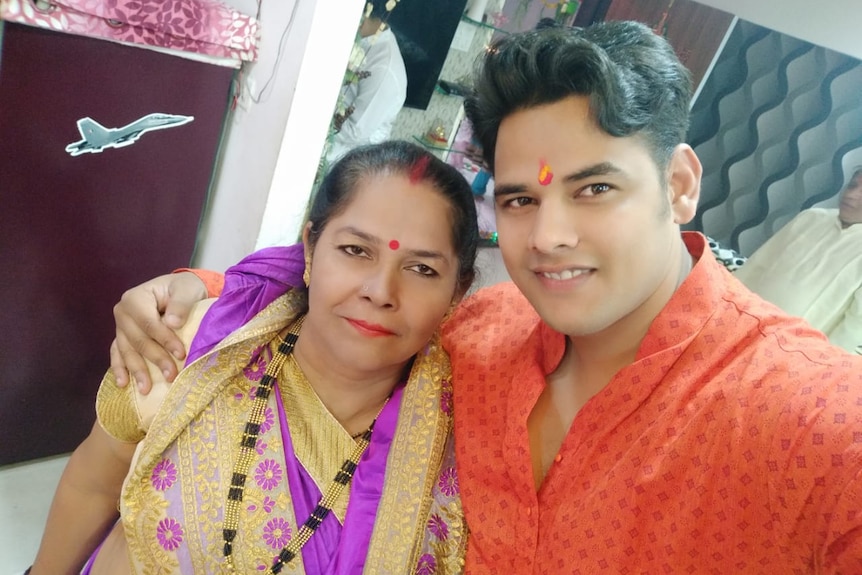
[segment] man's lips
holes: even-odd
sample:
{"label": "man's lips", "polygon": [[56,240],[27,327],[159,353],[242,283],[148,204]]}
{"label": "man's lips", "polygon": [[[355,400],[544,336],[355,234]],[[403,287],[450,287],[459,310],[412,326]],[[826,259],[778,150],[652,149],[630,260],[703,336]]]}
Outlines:
{"label": "man's lips", "polygon": [[373,336],[387,336],[394,335],[394,332],[378,324],[366,322],[362,320],[350,318],[346,318],[349,323],[354,326],[357,330],[366,335]]}
{"label": "man's lips", "polygon": [[553,267],[547,266],[541,266],[531,270],[537,275],[546,279],[560,281],[570,280],[595,271],[595,269],[587,266],[574,265],[567,267],[557,266]]}
{"label": "man's lips", "polygon": [[592,270],[588,268],[571,268],[553,272],[548,271],[546,272],[535,272],[539,275],[548,279],[555,280],[569,280],[582,275],[589,274]]}

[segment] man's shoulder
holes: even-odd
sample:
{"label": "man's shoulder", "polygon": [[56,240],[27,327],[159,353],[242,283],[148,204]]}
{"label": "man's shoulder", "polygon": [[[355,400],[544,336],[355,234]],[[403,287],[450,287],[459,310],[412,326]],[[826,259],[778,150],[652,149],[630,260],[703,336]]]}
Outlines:
{"label": "man's shoulder", "polygon": [[696,350],[703,352],[703,348],[715,350],[717,354],[713,357],[721,371],[732,372],[739,374],[740,390],[755,390],[761,387],[777,390],[781,388],[786,399],[841,391],[847,384],[852,389],[860,390],[856,395],[862,407],[862,356],[853,355],[830,343],[823,334],[801,318],[788,315],[773,305],[740,286],[727,292],[723,304],[703,332]]}
{"label": "man's shoulder", "polygon": [[505,282],[480,289],[462,302],[444,326],[444,341],[455,339],[462,341],[479,338],[487,343],[507,336],[510,340],[513,334],[530,332],[540,320],[536,311],[516,286],[511,282]]}
{"label": "man's shoulder", "polygon": [[480,316],[486,321],[492,321],[505,315],[524,316],[534,321],[538,316],[535,310],[523,294],[513,282],[503,282],[481,289],[466,298],[457,309],[457,315],[463,317],[465,321]]}

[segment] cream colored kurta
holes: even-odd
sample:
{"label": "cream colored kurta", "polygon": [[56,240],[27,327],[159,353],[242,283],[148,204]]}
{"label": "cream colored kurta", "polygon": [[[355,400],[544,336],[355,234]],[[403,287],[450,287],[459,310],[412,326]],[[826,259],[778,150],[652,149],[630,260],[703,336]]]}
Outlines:
{"label": "cream colored kurta", "polygon": [[803,317],[814,327],[825,333],[832,343],[854,353],[862,353],[862,223],[842,229],[838,217],[838,211],[814,208],[802,212],[759,248],[735,274],[751,290],[790,314]]}

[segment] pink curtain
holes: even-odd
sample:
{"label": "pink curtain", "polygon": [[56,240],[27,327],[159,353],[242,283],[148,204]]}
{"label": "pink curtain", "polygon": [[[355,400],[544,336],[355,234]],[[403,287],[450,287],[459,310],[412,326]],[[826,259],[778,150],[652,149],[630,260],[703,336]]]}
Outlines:
{"label": "pink curtain", "polygon": [[259,23],[255,18],[241,13],[215,0],[0,0],[0,19],[80,35],[201,54],[224,60],[216,63],[238,67],[244,61],[256,60],[259,37]]}

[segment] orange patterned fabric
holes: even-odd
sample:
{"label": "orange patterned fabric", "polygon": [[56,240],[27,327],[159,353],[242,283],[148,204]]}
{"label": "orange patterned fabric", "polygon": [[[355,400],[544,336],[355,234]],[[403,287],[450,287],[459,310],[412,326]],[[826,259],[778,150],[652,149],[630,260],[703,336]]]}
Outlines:
{"label": "orange patterned fabric", "polygon": [[177,273],[187,271],[196,275],[205,285],[207,289],[207,297],[211,298],[220,296],[224,286],[224,277],[223,273],[202,269],[180,268],[173,271],[173,273]]}
{"label": "orange patterned fabric", "polygon": [[544,377],[556,367],[564,352],[565,338],[545,325],[512,283],[484,289],[466,302],[446,326],[444,339],[453,363],[457,461],[464,510],[471,533],[467,563],[468,574],[493,573],[667,573],[862,574],[862,359],[830,346],[822,335],[751,294],[710,256],[703,236],[686,233],[688,250],[700,260],[647,333],[634,363],[621,371],[580,410],[538,494],[534,486],[526,420],[544,386]]}

